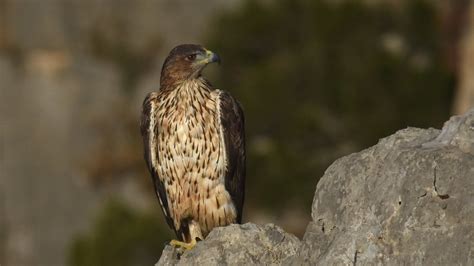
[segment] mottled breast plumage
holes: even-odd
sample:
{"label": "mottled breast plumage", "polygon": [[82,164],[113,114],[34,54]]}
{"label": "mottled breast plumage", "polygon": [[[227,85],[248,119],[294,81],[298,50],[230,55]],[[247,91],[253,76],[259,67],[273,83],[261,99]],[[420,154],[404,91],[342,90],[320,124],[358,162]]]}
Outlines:
{"label": "mottled breast plumage", "polygon": [[157,129],[155,139],[156,153],[153,157],[158,167],[157,171],[160,181],[164,184],[170,214],[175,228],[180,229],[183,219],[195,219],[199,224],[202,235],[206,235],[213,227],[225,225],[236,222],[237,213],[231,197],[225,186],[225,175],[227,164],[227,157],[220,117],[220,90],[210,90],[205,81],[200,79],[195,79],[183,83],[176,89],[162,92],[157,95],[157,102],[153,114]]}

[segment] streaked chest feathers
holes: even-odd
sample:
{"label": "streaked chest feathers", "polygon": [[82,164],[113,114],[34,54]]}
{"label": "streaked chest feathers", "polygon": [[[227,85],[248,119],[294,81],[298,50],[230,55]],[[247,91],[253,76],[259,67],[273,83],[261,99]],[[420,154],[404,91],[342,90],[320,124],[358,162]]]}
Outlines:
{"label": "streaked chest feathers", "polygon": [[219,90],[211,91],[198,82],[191,81],[183,84],[177,89],[160,94],[159,105],[156,113],[158,127],[157,138],[158,154],[157,158],[159,167],[159,176],[166,188],[171,213],[178,229],[182,219],[191,218],[198,220],[201,225],[204,234],[213,227],[233,222],[236,216],[236,211],[229,194],[225,189],[224,175],[226,168],[226,156],[220,119],[219,108]]}

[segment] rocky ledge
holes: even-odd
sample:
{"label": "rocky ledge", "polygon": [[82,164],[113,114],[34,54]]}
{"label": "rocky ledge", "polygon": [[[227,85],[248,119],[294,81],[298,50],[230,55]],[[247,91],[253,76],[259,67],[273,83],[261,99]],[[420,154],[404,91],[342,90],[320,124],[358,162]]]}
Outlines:
{"label": "rocky ledge", "polygon": [[295,265],[373,264],[406,265],[474,265],[474,109],[464,115],[452,117],[441,130],[429,129],[407,128],[379,141],[375,146],[339,159],[329,167],[317,185],[312,207],[312,219],[302,240],[271,224],[262,226],[253,224],[233,225],[213,230],[206,240],[199,242],[195,248],[179,256],[174,248],[167,245],[157,265],[235,265],[252,264]]}

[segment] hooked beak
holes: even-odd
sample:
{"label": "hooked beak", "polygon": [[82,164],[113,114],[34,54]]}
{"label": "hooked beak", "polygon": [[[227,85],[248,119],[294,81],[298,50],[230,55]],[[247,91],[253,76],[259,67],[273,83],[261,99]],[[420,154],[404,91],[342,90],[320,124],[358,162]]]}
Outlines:
{"label": "hooked beak", "polygon": [[221,63],[221,59],[220,59],[219,55],[211,51],[207,50],[206,51],[206,57],[207,63],[213,63],[217,62],[219,64]]}

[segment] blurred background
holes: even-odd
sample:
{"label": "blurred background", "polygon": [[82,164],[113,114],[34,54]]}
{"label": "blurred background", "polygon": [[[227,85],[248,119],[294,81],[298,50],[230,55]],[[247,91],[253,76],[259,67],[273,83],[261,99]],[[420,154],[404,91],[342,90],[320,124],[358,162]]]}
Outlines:
{"label": "blurred background", "polygon": [[147,92],[159,89],[160,69],[165,56],[176,44],[199,43],[220,54],[224,62],[219,66],[210,66],[204,73],[216,87],[230,91],[245,106],[248,160],[247,193],[244,220],[259,223],[272,222],[301,237],[310,218],[310,208],[316,184],[326,168],[337,158],[373,145],[381,138],[407,126],[440,128],[451,115],[463,112],[474,105],[474,3],[469,0],[433,1],[425,0],[274,0],[250,1],[246,0],[206,1],[178,0],[0,0],[0,265],[149,265],[157,262],[165,242],[173,237],[161,214],[143,158],[139,122],[141,103]]}

